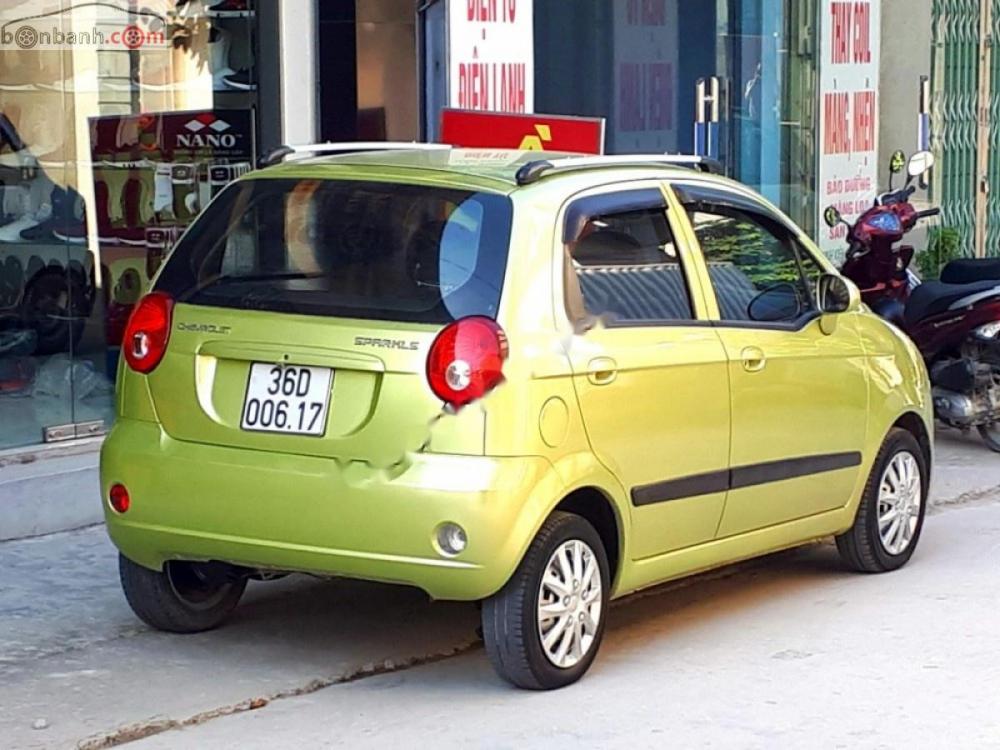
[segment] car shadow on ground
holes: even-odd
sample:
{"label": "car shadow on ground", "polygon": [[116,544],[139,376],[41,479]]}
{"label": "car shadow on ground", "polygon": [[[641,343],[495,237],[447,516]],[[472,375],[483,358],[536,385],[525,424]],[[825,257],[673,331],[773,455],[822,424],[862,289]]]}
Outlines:
{"label": "car shadow on ground", "polygon": [[[227,644],[253,643],[259,659],[278,658],[336,667],[342,671],[328,675],[334,679],[373,663],[381,669],[383,657],[397,660],[388,671],[407,664],[400,654],[418,658],[441,650],[451,637],[453,646],[475,642],[479,618],[475,603],[431,602],[423,592],[410,588],[344,580],[328,581],[292,576],[277,582],[251,584],[246,601],[238,608],[232,621],[221,630],[187,638],[202,639],[219,647],[214,658],[226,658]],[[759,560],[653,588],[612,603],[600,661],[605,667],[642,659],[645,652],[695,630],[704,637],[728,627],[732,620],[752,610],[775,608],[780,612],[784,603],[810,596],[820,601],[830,596],[828,583],[847,597],[851,581],[865,578],[845,571],[831,543],[775,554]],[[463,678],[453,685],[435,685],[435,689],[458,693],[470,686]],[[372,658],[380,644],[392,643],[394,653]],[[469,676],[482,688],[483,671],[475,668]],[[488,676],[497,688],[506,689],[506,683]],[[480,649],[475,658],[486,664],[486,656]],[[418,672],[406,679],[420,679]],[[243,649],[235,648],[234,657]]]}

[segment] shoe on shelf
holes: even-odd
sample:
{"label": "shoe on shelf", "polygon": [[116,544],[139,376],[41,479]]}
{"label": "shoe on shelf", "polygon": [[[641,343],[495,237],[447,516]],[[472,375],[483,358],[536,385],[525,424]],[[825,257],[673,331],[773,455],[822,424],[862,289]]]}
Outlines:
{"label": "shoe on shelf", "polygon": [[22,230],[20,234],[21,239],[28,242],[54,242],[55,238],[52,231],[57,222],[53,217],[49,217],[48,219],[35,226]]}
{"label": "shoe on shelf", "polygon": [[83,200],[79,193],[71,188],[66,189],[56,187],[51,194],[50,201],[42,206],[41,212],[48,215],[42,222],[21,230],[20,239],[31,242],[52,242],[56,240],[76,244],[85,244],[87,236]]}
{"label": "shoe on shelf", "polygon": [[246,69],[224,77],[224,81],[227,87],[237,90],[250,91],[256,89],[256,84],[251,81],[251,71]]}
{"label": "shoe on shelf", "polygon": [[224,80],[226,76],[232,75],[236,72],[229,64],[229,57],[231,49],[231,35],[225,30],[213,27],[208,43],[209,53],[209,64],[212,77],[214,90],[222,90],[226,88]]}
{"label": "shoe on shelf", "polygon": [[26,213],[0,228],[0,242],[12,243],[24,241],[21,235],[23,231],[31,229],[48,221],[52,215],[52,204],[46,203],[33,212]]}

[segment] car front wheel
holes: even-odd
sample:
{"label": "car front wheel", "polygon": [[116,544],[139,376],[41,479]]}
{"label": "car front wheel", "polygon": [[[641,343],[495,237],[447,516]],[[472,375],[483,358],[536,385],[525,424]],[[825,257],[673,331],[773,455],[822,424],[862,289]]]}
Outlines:
{"label": "car front wheel", "polygon": [[870,476],[853,527],[835,539],[840,553],[849,567],[860,572],[878,573],[895,570],[905,565],[913,554],[920,537],[926,512],[928,484],[928,472],[925,458],[920,446],[912,434],[900,429],[894,429],[888,436],[877,457]]}
{"label": "car front wheel", "polygon": [[499,675],[516,686],[528,689],[554,689],[573,683],[587,671],[595,657],[604,632],[610,585],[609,567],[605,550],[599,535],[590,523],[575,514],[555,512],[544,523],[519,566],[504,588],[484,603],[482,609],[483,633],[487,654]]}
{"label": "car front wheel", "polygon": [[134,613],[147,624],[159,630],[178,633],[193,633],[213,629],[222,623],[235,608],[246,586],[247,578],[229,566],[219,563],[197,563],[178,561],[167,562],[162,571],[148,570],[120,554],[119,567],[121,584],[127,600]]}

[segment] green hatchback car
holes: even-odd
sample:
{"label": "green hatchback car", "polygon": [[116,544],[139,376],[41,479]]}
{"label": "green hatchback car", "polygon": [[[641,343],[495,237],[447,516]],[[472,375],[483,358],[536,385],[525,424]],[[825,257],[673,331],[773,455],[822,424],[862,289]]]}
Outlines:
{"label": "green hatchback car", "polygon": [[863,307],[856,291],[787,217],[748,188],[706,171],[707,163],[684,157],[586,157],[548,153],[463,150],[431,145],[327,146],[287,151],[284,161],[245,176],[218,195],[182,238],[127,323],[117,396],[118,419],[102,450],[101,477],[108,530],[119,550],[123,591],[138,617],[163,631],[194,632],[218,626],[236,605],[248,581],[291,571],[419,586],[433,598],[481,602],[485,649],[499,674],[520,687],[542,689],[571,684],[587,670],[599,649],[611,599],[674,578],[833,535],[848,566],[863,572],[888,572],[908,562],[922,531],[932,456],[931,392],[921,358],[907,338]]}

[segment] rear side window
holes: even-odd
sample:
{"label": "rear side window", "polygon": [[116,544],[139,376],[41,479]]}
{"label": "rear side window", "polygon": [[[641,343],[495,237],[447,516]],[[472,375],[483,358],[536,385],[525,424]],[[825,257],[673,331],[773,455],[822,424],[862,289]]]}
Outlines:
{"label": "rear side window", "polygon": [[183,303],[230,308],[409,322],[447,323],[472,314],[495,317],[500,299],[511,228],[512,204],[507,197],[496,194],[385,183],[329,180],[260,180],[237,183],[218,196],[176,247],[155,286]]}
{"label": "rear side window", "polygon": [[567,246],[572,277],[567,280],[567,303],[571,317],[578,319],[585,316],[597,317],[612,325],[649,324],[694,319],[685,276],[663,204],[653,207],[596,213],[588,218],[576,239]]}

